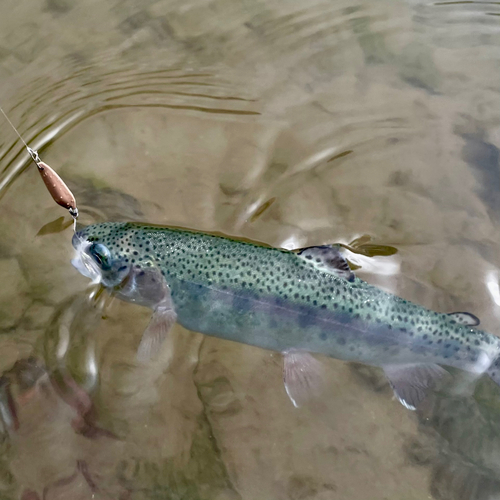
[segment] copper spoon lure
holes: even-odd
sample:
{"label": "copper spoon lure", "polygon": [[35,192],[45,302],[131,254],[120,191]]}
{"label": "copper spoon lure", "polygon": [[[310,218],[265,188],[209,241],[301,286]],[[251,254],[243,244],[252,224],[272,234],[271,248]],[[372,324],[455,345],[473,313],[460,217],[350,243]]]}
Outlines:
{"label": "copper spoon lure", "polygon": [[79,214],[74,195],[58,174],[48,165],[40,159],[38,152],[29,147],[1,107],[0,108],[1,112],[9,123],[25,146],[28,152],[35,163],[47,189],[56,203],[67,209],[74,220],[75,224]]}

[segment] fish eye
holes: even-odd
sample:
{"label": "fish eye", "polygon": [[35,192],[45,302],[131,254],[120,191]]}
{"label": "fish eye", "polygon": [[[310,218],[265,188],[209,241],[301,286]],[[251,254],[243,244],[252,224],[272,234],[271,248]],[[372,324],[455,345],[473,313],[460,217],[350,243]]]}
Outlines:
{"label": "fish eye", "polygon": [[101,268],[103,270],[111,270],[111,254],[108,248],[104,245],[97,243],[92,243],[88,251],[92,257]]}

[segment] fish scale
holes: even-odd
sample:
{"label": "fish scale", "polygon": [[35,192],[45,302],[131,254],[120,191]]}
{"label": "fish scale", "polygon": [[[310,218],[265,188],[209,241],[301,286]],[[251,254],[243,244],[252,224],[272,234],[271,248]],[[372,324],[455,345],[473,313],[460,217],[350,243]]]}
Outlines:
{"label": "fish scale", "polygon": [[[130,273],[142,273],[147,269],[158,270],[169,289],[178,322],[189,329],[206,334],[282,352],[292,349],[324,354],[336,358],[379,366],[415,364],[436,364],[456,367],[477,373],[487,370],[498,355],[500,344],[498,338],[483,331],[458,322],[466,313],[460,316],[434,312],[375,287],[356,277],[346,279],[334,269],[324,271],[327,258],[336,251],[333,247],[310,247],[319,251],[301,257],[298,253],[219,236],[186,230],[131,223],[103,223],[89,226],[75,234],[74,246],[81,249],[82,243],[103,245],[109,253],[109,261],[114,269],[130,269]],[[105,281],[107,271],[101,271]],[[323,253],[326,260],[320,262]]]}

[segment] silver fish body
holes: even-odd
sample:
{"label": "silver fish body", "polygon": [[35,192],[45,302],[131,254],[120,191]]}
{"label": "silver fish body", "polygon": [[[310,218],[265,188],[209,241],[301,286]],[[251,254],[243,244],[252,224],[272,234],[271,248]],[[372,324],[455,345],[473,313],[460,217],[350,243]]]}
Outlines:
{"label": "silver fish body", "polygon": [[380,366],[446,365],[477,373],[487,372],[496,380],[495,366],[500,350],[500,342],[497,337],[461,322],[460,316],[434,312],[381,290],[355,277],[327,267],[336,257],[334,248],[312,247],[316,252],[297,253],[192,231],[130,223],[104,223],[89,226],[75,234],[73,242],[78,251],[79,269],[85,274],[81,261],[87,262],[87,276],[99,279],[117,293],[120,298],[153,307],[161,301],[166,304],[160,283],[169,289],[168,306],[175,311],[175,319],[185,327],[198,332],[281,352],[292,350],[324,354],[335,358]]}

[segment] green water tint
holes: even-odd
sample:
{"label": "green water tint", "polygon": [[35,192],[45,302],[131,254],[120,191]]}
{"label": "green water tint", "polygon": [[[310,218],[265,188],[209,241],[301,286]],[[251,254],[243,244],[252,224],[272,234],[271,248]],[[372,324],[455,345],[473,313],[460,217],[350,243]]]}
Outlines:
{"label": "green water tint", "polygon": [[[363,280],[435,311],[471,311],[479,317],[485,330],[498,334],[499,205],[498,200],[498,2],[309,2],[272,0],[258,3],[194,0],[185,10],[170,2],[102,2],[50,0],[0,6],[0,52],[1,104],[22,135],[65,180],[77,198],[83,225],[99,221],[145,221],[235,235],[289,249],[341,241]],[[147,327],[151,311],[115,300],[108,304],[94,328],[95,311],[85,301],[88,283],[68,264],[73,255],[61,210],[50,198],[18,138],[5,121],[0,120],[0,348],[0,370],[18,407],[19,429],[14,433],[6,425],[0,439],[0,497],[7,500],[51,497],[134,500],[156,498],[303,500],[338,498],[484,500],[498,496],[498,390],[487,379],[458,393],[459,373],[431,396],[419,414],[406,411],[393,397],[382,370],[323,359],[325,394],[311,406],[295,409],[283,389],[281,357],[257,348],[201,336],[176,326],[159,359],[145,367],[134,362],[141,333]],[[75,397],[93,406],[79,423]]]}

